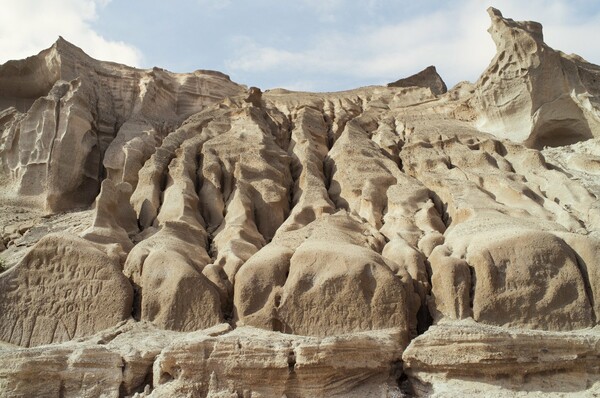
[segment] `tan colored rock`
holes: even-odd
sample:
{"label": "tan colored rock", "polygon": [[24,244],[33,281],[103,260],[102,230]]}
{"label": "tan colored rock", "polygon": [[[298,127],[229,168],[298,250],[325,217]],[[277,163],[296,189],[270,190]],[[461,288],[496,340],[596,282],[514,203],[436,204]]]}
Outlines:
{"label": "tan colored rock", "polygon": [[577,234],[556,234],[568,244],[572,250],[578,267],[581,273],[585,287],[585,292],[593,310],[597,323],[600,312],[600,239],[593,236],[589,236]]}
{"label": "tan colored rock", "polygon": [[169,221],[156,233],[136,246],[129,255],[125,264],[124,272],[132,281],[136,292],[135,315],[138,319],[150,321],[162,328],[180,331],[191,331],[210,327],[222,321],[221,304],[218,292],[202,273],[203,268],[210,261],[205,249],[206,238],[203,230],[175,221]]}
{"label": "tan colored rock", "polygon": [[[172,73],[159,68],[144,70],[94,60],[62,39],[39,55],[0,66],[0,259],[10,269],[0,275],[0,367],[0,396],[323,396],[499,396],[594,395],[600,387],[596,345],[600,298],[600,168],[599,67],[549,48],[543,41],[541,24],[511,21],[492,8],[490,32],[499,51],[477,83],[461,82],[449,91],[433,67],[392,84],[332,93],[247,89],[218,72]],[[63,230],[85,237],[46,234]]]}
{"label": "tan colored rock", "polygon": [[[183,337],[182,333],[160,330],[145,322],[128,321],[84,339],[40,347],[25,348],[0,345],[0,397],[58,396],[97,397],[118,397],[124,395],[130,396],[150,389],[152,385],[152,367],[156,358],[166,346]],[[229,331],[228,325],[221,326],[201,332],[206,336],[215,336]]]}
{"label": "tan colored rock", "polygon": [[119,397],[122,378],[122,369],[123,363],[120,355],[100,345],[92,346],[69,347],[53,346],[37,347],[25,350],[0,350],[0,397],[52,396],[107,397]]}
{"label": "tan colored rock", "polygon": [[597,199],[582,183],[570,179],[564,173],[549,166],[539,152],[522,148],[514,144],[481,137],[478,133],[464,129],[460,135],[447,137],[424,133],[410,135],[404,146],[401,158],[406,171],[424,183],[444,205],[443,219],[448,226],[444,234],[444,246],[433,249],[428,259],[431,266],[432,299],[429,303],[434,319],[463,319],[470,316],[491,324],[555,330],[573,330],[595,325],[596,315],[591,306],[594,299],[588,291],[588,275],[583,272],[571,248],[551,234],[582,233],[587,229],[594,230]]}
{"label": "tan colored rock", "polygon": [[432,287],[431,294],[430,309],[434,319],[438,320],[443,317],[455,320],[464,319],[472,316],[471,299],[471,288],[473,284],[471,269],[468,263],[463,259],[452,257],[451,252],[447,246],[440,246],[433,250],[429,259],[432,275],[431,281]]}
{"label": "tan colored rock", "polygon": [[387,87],[420,87],[429,88],[434,95],[441,95],[447,92],[447,86],[437,72],[435,66],[430,66],[413,75],[388,84]]}
{"label": "tan colored rock", "polygon": [[[217,337],[197,335],[174,343],[163,350],[155,362],[153,378],[155,387],[149,397],[190,395],[209,396],[320,396],[370,397],[392,396],[401,394],[394,382],[394,365],[397,353],[402,349],[395,331],[384,331],[332,337],[321,339],[287,335],[250,328],[239,328],[231,333]],[[194,365],[198,358],[203,358],[201,367]]]}
{"label": "tan colored rock", "polygon": [[289,214],[289,191],[292,181],[289,164],[291,159],[281,147],[277,136],[270,129],[278,127],[267,124],[271,119],[258,108],[246,108],[231,116],[230,130],[208,141],[202,148],[203,161],[201,173],[202,187],[199,192],[200,200],[203,205],[203,216],[207,223],[207,229],[213,237],[212,247],[215,272],[224,272],[229,282],[233,283],[237,272],[243,263],[274,237],[277,230]]}
{"label": "tan colored rock", "polygon": [[[376,397],[383,396],[399,396],[400,392],[394,380],[401,371],[399,360],[403,349],[397,330],[385,330],[349,335],[342,335],[323,339],[288,335],[251,328],[239,328],[233,332],[227,324],[192,333],[182,333],[159,330],[146,323],[128,322],[85,340],[29,349],[0,346],[0,396],[53,396],[61,394],[88,397],[114,397],[138,394],[151,397],[170,396],[230,396],[237,393],[255,396],[270,396],[274,395]],[[198,358],[204,358],[200,367],[196,365]]]}
{"label": "tan colored rock", "polygon": [[394,273],[389,263],[374,250],[383,245],[383,236],[341,211],[334,215],[325,215],[301,229],[281,234],[271,243],[246,262],[237,275],[234,293],[234,304],[239,323],[287,333],[318,336],[329,336],[341,333],[390,328],[400,328],[406,337],[416,329],[416,312],[419,308],[418,297],[414,297],[412,279],[407,272]]}
{"label": "tan colored rock", "polygon": [[207,236],[204,226],[204,222],[198,210],[199,199],[195,187],[196,158],[202,144],[207,138],[203,135],[198,135],[182,142],[182,146],[176,150],[168,169],[168,176],[165,189],[162,196],[163,202],[155,221],[159,230],[136,246],[127,258],[124,271],[131,279],[136,289],[136,316],[143,320],[148,320],[161,327],[179,331],[191,331],[206,328],[221,322],[222,316],[219,292],[202,272],[210,260],[207,251]]}
{"label": "tan colored rock", "polygon": [[260,107],[262,104],[262,91],[257,87],[250,87],[248,90],[248,96],[244,101],[251,104],[256,107]]}
{"label": "tan colored rock", "polygon": [[[554,172],[553,178],[561,178],[560,184],[554,184],[547,187],[562,193],[554,199],[560,203],[566,201],[572,212],[583,213],[581,218],[586,220],[588,232],[596,237],[600,237],[600,231],[598,227],[600,223],[600,203],[597,199],[600,195],[600,184],[597,177],[598,173],[598,165],[600,161],[600,139],[596,138],[568,146],[553,148],[547,148],[542,152],[549,169],[556,168],[564,170],[573,177],[568,178],[558,173]],[[573,203],[572,198],[587,197],[588,203],[581,209],[579,203]],[[587,194],[575,185],[573,180],[584,187]],[[575,190],[575,194],[567,195]]]}
{"label": "tan colored rock", "polygon": [[32,204],[49,212],[56,212],[91,205],[100,189],[102,167],[106,167],[115,183],[127,182],[135,186],[137,172],[169,130],[175,130],[187,117],[228,96],[243,94],[243,89],[222,73],[205,71],[177,75],[161,69],[143,70],[92,59],[80,49],[60,38],[52,47],[27,60],[7,62],[0,70],[0,106],[3,142],[0,159],[2,169],[9,177],[7,181],[1,181],[4,200],[19,201],[23,197]]}
{"label": "tan colored rock", "polygon": [[519,233],[487,234],[475,239],[469,247],[466,260],[474,269],[474,277],[473,316],[476,321],[501,326],[518,326],[546,330],[567,330],[580,329],[593,326],[595,320],[582,276],[574,253],[566,243],[553,235],[537,231],[517,232]]}
{"label": "tan colored rock", "polygon": [[482,130],[518,142],[524,142],[528,147],[560,146],[598,136],[600,129],[600,121],[598,117],[598,97],[600,93],[597,82],[600,75],[600,69],[575,55],[566,55],[551,48],[544,43],[541,23],[527,21],[517,22],[502,16],[501,12],[489,7],[488,12],[492,21],[489,31],[496,45],[497,53],[487,70],[483,73],[476,84],[474,104],[480,114],[477,124]]}
{"label": "tan colored rock", "polygon": [[92,244],[80,238],[64,234],[47,236],[38,243],[19,264],[0,276],[0,339],[26,347],[65,341],[78,337],[86,336],[107,328],[131,316],[132,300],[132,292],[131,285],[121,273],[119,265]]}
{"label": "tan colored rock", "polygon": [[[127,183],[120,183],[116,186],[111,180],[107,179],[102,182],[101,190],[96,199],[94,220],[91,227],[86,230],[82,233],[82,237],[88,240],[105,246],[108,253],[118,251],[120,263],[124,263],[127,253],[132,249],[133,245],[129,236],[135,234],[138,230],[137,221],[137,217],[129,201],[132,193],[132,187]],[[111,247],[114,245],[118,246],[115,248]]]}
{"label": "tan colored rock", "polygon": [[292,156],[292,175],[294,182],[291,212],[287,219],[278,230],[277,233],[300,228],[308,224],[324,214],[330,214],[335,210],[327,191],[324,170],[324,161],[328,152],[328,129],[321,112],[313,108],[305,107],[299,110],[295,119],[295,127],[291,133],[291,141],[288,151]]}
{"label": "tan colored rock", "polygon": [[449,397],[458,395],[511,397],[539,397],[560,394],[566,396],[595,396],[600,390],[600,373],[597,365],[599,356],[598,345],[600,336],[596,329],[577,333],[564,333],[540,331],[527,331],[487,326],[468,321],[458,323],[435,325],[425,334],[413,340],[403,355],[404,369],[411,381],[411,393],[417,396]]}

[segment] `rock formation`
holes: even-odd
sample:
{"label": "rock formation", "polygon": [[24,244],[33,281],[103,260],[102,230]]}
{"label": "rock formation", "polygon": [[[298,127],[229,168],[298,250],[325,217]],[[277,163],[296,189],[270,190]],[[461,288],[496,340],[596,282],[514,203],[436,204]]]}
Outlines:
{"label": "rock formation", "polygon": [[0,396],[171,397],[479,396],[600,395],[600,67],[546,46],[539,23],[512,21],[491,7],[491,33],[498,53],[476,83],[461,82],[449,91],[434,67],[393,83],[334,93],[304,93],[243,87],[219,72],[172,73],[161,69],[143,70],[92,59],[62,38],[36,56],[0,65],[0,258],[6,271],[0,273]]}
{"label": "rock formation", "polygon": [[496,45],[497,53],[492,62],[476,84],[474,105],[479,113],[477,126],[497,136],[524,143],[528,146],[540,149],[545,146],[559,146],[597,137],[600,130],[598,107],[600,68],[575,55],[566,55],[544,44],[541,24],[534,22],[517,22],[504,18],[498,10],[491,9],[489,13],[493,22],[489,31]]}
{"label": "rock formation", "polygon": [[429,66],[420,72],[406,78],[400,79],[387,85],[389,87],[417,87],[430,88],[432,93],[436,95],[441,95],[447,92],[447,87],[445,83],[437,72],[435,66]]}

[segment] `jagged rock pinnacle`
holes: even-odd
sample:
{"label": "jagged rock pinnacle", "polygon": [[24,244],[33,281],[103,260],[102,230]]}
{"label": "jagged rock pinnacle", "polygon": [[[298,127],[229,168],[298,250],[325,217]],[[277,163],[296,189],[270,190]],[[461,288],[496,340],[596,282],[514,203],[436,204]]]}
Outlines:
{"label": "jagged rock pinnacle", "polygon": [[417,87],[430,88],[432,93],[436,95],[440,95],[446,93],[447,89],[446,85],[439,74],[437,72],[435,66],[429,66],[420,72],[387,85],[389,87],[410,87],[412,86]]}

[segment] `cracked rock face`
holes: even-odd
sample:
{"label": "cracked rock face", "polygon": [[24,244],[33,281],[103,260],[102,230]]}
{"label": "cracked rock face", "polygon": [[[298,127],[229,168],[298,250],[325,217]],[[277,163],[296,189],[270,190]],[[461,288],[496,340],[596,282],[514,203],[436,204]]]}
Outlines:
{"label": "cracked rock face", "polygon": [[5,271],[0,274],[0,396],[163,397],[462,396],[466,395],[531,396],[558,393],[575,396],[600,394],[600,329],[600,67],[550,48],[544,43],[541,24],[505,19],[498,10],[489,9],[497,55],[475,84],[464,82],[449,90],[433,67],[394,83],[335,93],[307,93],[251,88],[232,82],[226,75],[206,70],[180,75],[156,68],[147,71],[95,60],[61,38],[37,56],[0,65],[0,260]]}

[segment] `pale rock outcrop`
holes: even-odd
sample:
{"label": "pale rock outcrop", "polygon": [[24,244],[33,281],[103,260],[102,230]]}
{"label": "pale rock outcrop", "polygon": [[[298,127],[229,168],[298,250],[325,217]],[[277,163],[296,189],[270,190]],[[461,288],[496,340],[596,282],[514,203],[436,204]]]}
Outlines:
{"label": "pale rock outcrop", "polygon": [[132,305],[132,289],[126,278],[122,275],[119,265],[92,244],[78,237],[66,234],[62,235],[57,234],[48,236],[38,242],[19,264],[0,276],[0,340],[27,347],[57,342],[61,342],[92,334],[112,326],[130,317]]}
{"label": "pale rock outcrop", "polygon": [[140,170],[138,175],[139,181],[132,196],[131,201],[138,215],[140,226],[146,228],[152,225],[156,226],[157,216],[163,201],[162,194],[165,188],[163,182],[168,174],[168,169],[171,162],[177,155],[176,151],[184,145],[195,145],[200,153],[207,141],[229,130],[231,111],[226,107],[221,107],[221,105],[209,107],[185,120],[182,126],[168,135]]}
{"label": "pale rock outcrop", "polygon": [[[404,348],[397,330],[383,330],[324,338],[288,335],[243,327],[232,331],[227,323],[192,333],[182,333],[160,330],[146,323],[127,322],[84,340],[29,349],[6,347],[0,347],[0,396],[54,396],[111,397],[127,396],[150,397],[175,396],[233,396],[328,396],[361,397],[402,396],[395,380],[401,375],[400,355]],[[201,366],[197,362],[202,357]]]}
{"label": "pale rock outcrop", "polygon": [[[403,349],[396,331],[382,331],[323,338],[306,337],[287,335],[250,328],[239,328],[232,332],[216,337],[192,335],[165,348],[157,358],[153,370],[155,388],[149,396],[158,397],[167,395],[228,396],[325,396],[365,397],[399,396],[400,392],[395,382],[397,354]],[[203,358],[202,366],[196,366],[198,358]]]}
{"label": "pale rock outcrop", "polygon": [[133,244],[129,236],[138,233],[137,217],[129,201],[132,191],[131,185],[127,183],[120,183],[116,185],[112,180],[106,179],[102,182],[101,190],[96,199],[95,204],[95,212],[93,222],[90,228],[84,231],[82,235],[86,240],[106,246],[107,253],[113,253],[118,254],[121,264],[125,261],[128,252],[133,248]]}
{"label": "pale rock outcrop", "polygon": [[413,396],[450,397],[458,395],[512,397],[538,397],[550,395],[569,396],[596,396],[600,388],[600,373],[598,368],[600,335],[595,331],[576,333],[533,331],[486,326],[468,321],[432,326],[427,333],[413,340],[403,354],[404,369],[414,381],[408,392]]}
{"label": "pale rock outcrop", "polygon": [[461,82],[449,91],[433,67],[395,83],[334,93],[314,93],[246,88],[218,72],[172,73],[158,68],[143,70],[94,60],[62,39],[39,55],[0,66],[0,267],[10,269],[0,275],[0,397],[9,396],[288,396],[498,396],[597,395],[600,390],[598,362],[598,317],[600,313],[600,169],[598,68],[573,55],[567,56],[546,46],[538,23],[513,21],[489,9],[497,55],[477,83]]}
{"label": "pale rock outcrop", "polygon": [[132,281],[135,291],[134,316],[139,319],[151,321],[160,327],[181,331],[191,331],[212,326],[222,321],[221,305],[218,291],[201,272],[210,260],[204,248],[205,238],[202,231],[178,222],[167,222],[160,231],[136,246],[129,255],[125,264],[124,272]]}
{"label": "pale rock outcrop", "polygon": [[536,22],[518,22],[503,17],[499,10],[488,8],[493,25],[488,29],[497,47],[497,53],[487,70],[482,75],[475,86],[475,99],[472,103],[480,115],[477,124],[483,131],[537,148],[570,144],[600,135],[600,90],[597,83],[600,78],[600,68],[575,55],[566,55],[547,46],[543,40],[542,25]]}
{"label": "pale rock outcrop", "polygon": [[320,111],[311,107],[305,107],[300,109],[294,119],[295,125],[292,131],[288,152],[291,156],[291,171],[294,182],[291,213],[286,220],[277,231],[277,233],[302,228],[322,215],[334,213],[335,208],[327,192],[324,164],[328,151],[328,127]]}
{"label": "pale rock outcrop", "polygon": [[[96,397],[112,397],[129,396],[149,390],[152,383],[152,368],[156,358],[165,347],[182,337],[182,333],[160,330],[147,323],[127,321],[87,338],[64,343],[30,348],[0,347],[0,397],[25,397],[36,396],[53,397],[57,396]],[[221,325],[215,328],[203,331],[202,335],[209,336],[217,335],[228,331],[226,325]]]}
{"label": "pale rock outcrop", "polygon": [[281,147],[277,135],[271,129],[277,129],[268,115],[256,108],[246,108],[231,116],[231,129],[203,145],[202,185],[200,196],[202,202],[207,204],[204,210],[207,227],[214,237],[211,249],[215,253],[214,265],[224,271],[229,281],[233,282],[236,274],[243,263],[275,236],[276,231],[289,214],[289,191],[292,180],[290,170],[290,157]]}
{"label": "pale rock outcrop", "polygon": [[[560,330],[570,330],[593,326],[596,318],[592,307],[593,299],[586,290],[588,280],[572,250],[565,242],[551,234],[581,233],[586,225],[594,231],[596,198],[578,182],[569,180],[562,172],[549,168],[537,151],[517,150],[515,145],[481,137],[464,129],[462,137],[412,136],[404,146],[401,158],[406,171],[424,183],[444,204],[443,218],[448,226],[443,244],[435,248],[430,256],[433,299],[430,303],[434,318],[445,317],[460,319],[472,316],[477,320],[499,325]],[[564,185],[554,186],[554,181],[564,181]],[[572,207],[564,207],[560,204],[573,203]]]}
{"label": "pale rock outcrop", "polygon": [[524,326],[532,329],[553,330],[566,330],[581,329],[593,326],[595,319],[575,254],[564,241],[551,234],[537,231],[507,232],[500,233],[481,234],[473,239],[467,250],[466,262],[473,267],[475,278],[472,282],[473,288],[473,318],[479,322],[503,326]]}
{"label": "pale rock outcrop", "polygon": [[45,397],[67,396],[112,398],[119,397],[122,379],[122,358],[117,352],[111,351],[102,345],[86,346],[48,346],[36,347],[28,349],[0,350],[0,361],[3,365],[0,369],[0,397],[30,397],[34,396]]}
{"label": "pale rock outcrop", "polygon": [[168,132],[175,128],[189,116],[228,96],[243,94],[243,88],[230,81],[227,76],[217,72],[203,71],[177,75],[161,69],[143,70],[92,59],[80,49],[60,38],[51,48],[25,60],[8,62],[0,69],[0,107],[2,126],[0,145],[1,168],[8,179],[2,181],[4,200],[20,201],[22,196],[31,204],[51,212],[71,209],[91,204],[98,193],[105,168],[115,183],[127,182],[135,186],[137,171]]}
{"label": "pale rock outcrop", "polygon": [[[575,191],[577,197],[587,196],[589,203],[580,211],[576,203],[570,202],[568,204],[572,211],[582,213],[588,220],[588,233],[600,239],[599,216],[600,203],[597,199],[600,195],[600,182],[598,178],[600,161],[600,138],[592,139],[568,146],[553,148],[546,148],[542,153],[549,169],[554,168],[554,169],[563,170],[571,176],[569,179],[564,173],[553,172],[554,176],[561,179],[561,184],[556,184],[558,187],[566,185],[572,186],[574,180],[586,190],[584,191],[580,188]],[[548,187],[554,189],[553,185]],[[591,193],[586,195],[585,191]],[[564,200],[565,195],[561,195]],[[558,200],[562,199],[557,197]]]}
{"label": "pale rock outcrop", "polygon": [[[161,158],[156,157],[159,152],[152,156],[157,161],[152,163],[149,169],[156,184],[150,186],[157,200],[149,217],[149,207],[141,207],[140,221],[152,218],[153,227],[141,224],[151,236],[139,243],[127,258],[124,271],[130,278],[136,290],[135,314],[139,319],[151,321],[157,325],[171,330],[191,331],[209,327],[222,321],[221,299],[217,290],[202,272],[210,261],[207,251],[208,244],[204,221],[198,209],[199,199],[196,187],[197,158],[203,143],[210,137],[210,131],[201,127],[207,123],[201,120],[200,124],[190,123],[170,135],[160,148],[166,154]],[[166,182],[163,193],[157,178],[164,178],[162,173],[167,173]],[[180,147],[176,149],[174,143],[180,143]],[[138,195],[140,189],[146,185],[138,185]]]}
{"label": "pale rock outcrop", "polygon": [[237,274],[234,293],[234,305],[239,323],[287,333],[318,336],[329,336],[341,333],[398,327],[406,339],[416,329],[416,312],[419,308],[418,297],[414,297],[412,279],[406,271],[397,270],[379,254],[384,244],[384,237],[371,227],[360,223],[343,211],[332,215],[325,215],[301,229],[280,234],[277,238],[245,263]]}

